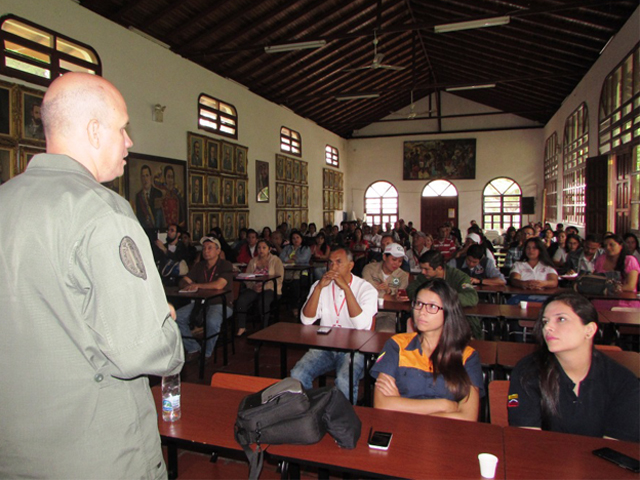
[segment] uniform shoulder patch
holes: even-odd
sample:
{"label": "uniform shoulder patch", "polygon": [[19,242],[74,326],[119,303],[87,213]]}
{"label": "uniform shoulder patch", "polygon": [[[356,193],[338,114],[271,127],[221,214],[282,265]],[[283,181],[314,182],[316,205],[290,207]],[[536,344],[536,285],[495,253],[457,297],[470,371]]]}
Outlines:
{"label": "uniform shoulder patch", "polygon": [[519,405],[519,399],[518,394],[512,394],[508,395],[508,405],[507,403],[508,408],[512,408],[520,406]]}
{"label": "uniform shoulder patch", "polygon": [[139,250],[134,240],[128,236],[125,236],[121,241],[119,251],[120,258],[126,270],[133,275],[144,280],[147,279],[146,269]]}

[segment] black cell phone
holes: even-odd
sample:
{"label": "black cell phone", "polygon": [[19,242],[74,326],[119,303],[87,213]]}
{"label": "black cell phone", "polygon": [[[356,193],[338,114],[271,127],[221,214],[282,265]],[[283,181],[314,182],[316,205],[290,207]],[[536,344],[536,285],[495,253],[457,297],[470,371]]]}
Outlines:
{"label": "black cell phone", "polygon": [[630,470],[635,473],[640,473],[640,461],[627,455],[607,447],[603,448],[597,449],[592,452],[593,454],[609,461],[616,464],[621,467]]}
{"label": "black cell phone", "polygon": [[321,327],[317,330],[317,334],[324,335],[326,335],[330,333],[331,331],[331,327]]}
{"label": "black cell phone", "polygon": [[375,431],[370,437],[368,441],[369,447],[373,449],[386,450],[388,449],[392,438],[392,433],[386,432]]}

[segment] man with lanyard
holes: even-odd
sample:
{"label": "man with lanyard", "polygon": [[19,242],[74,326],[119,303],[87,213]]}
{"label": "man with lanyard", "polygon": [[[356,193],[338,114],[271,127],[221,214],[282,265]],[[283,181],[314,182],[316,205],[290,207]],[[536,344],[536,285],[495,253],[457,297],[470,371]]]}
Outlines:
{"label": "man with lanyard", "polygon": [[[330,253],[327,273],[314,284],[301,312],[302,324],[309,325],[320,319],[320,326],[366,330],[371,328],[373,319],[377,312],[377,290],[364,280],[351,274],[354,264],[352,255],[348,249],[340,247]],[[326,350],[310,349],[297,363],[289,374],[301,382],[306,389],[312,388],[312,383],[317,377],[333,370],[336,371],[336,386],[348,399],[352,390],[354,402],[357,400],[358,384],[364,373],[364,356],[357,352],[354,358],[353,369],[354,382],[350,391],[349,376],[350,353]]]}
{"label": "man with lanyard", "polygon": [[[420,264],[422,272],[407,288],[407,295],[411,300],[415,299],[416,293],[420,286],[428,280],[435,278],[442,278],[457,292],[462,307],[474,306],[478,304],[479,298],[477,291],[472,286],[471,278],[466,273],[446,265],[444,257],[441,252],[430,250],[420,258]],[[480,321],[477,317],[467,316],[474,338],[478,339],[482,339],[482,329]]]}
{"label": "man with lanyard", "polygon": [[[186,276],[181,279],[179,285],[182,290],[195,292],[199,289],[224,289],[229,287],[233,279],[233,265],[228,261],[220,258],[221,246],[218,239],[211,237],[203,237],[201,243],[203,247],[201,255],[202,260],[193,267]],[[192,336],[190,328],[190,318],[196,302],[191,300],[191,303],[177,310],[177,322],[182,336],[185,349],[187,353],[186,360],[190,361],[198,357],[200,350],[200,345]],[[214,304],[208,306],[206,314],[207,330],[208,337],[219,333],[223,319],[223,304]],[[206,343],[205,357],[209,359],[213,352],[218,336],[209,339]],[[227,304],[227,316],[232,316],[232,295],[230,291],[225,297]]]}
{"label": "man with lanyard", "polygon": [[413,242],[412,247],[407,249],[406,255],[408,259],[410,270],[410,272],[416,274],[420,273],[421,269],[420,270],[419,260],[422,255],[428,251],[426,247],[426,234],[420,231],[413,232]]}

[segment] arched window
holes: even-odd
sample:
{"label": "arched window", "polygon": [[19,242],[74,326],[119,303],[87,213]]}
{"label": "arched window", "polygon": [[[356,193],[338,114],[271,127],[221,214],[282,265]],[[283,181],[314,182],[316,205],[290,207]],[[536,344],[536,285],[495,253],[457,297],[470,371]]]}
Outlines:
{"label": "arched window", "polygon": [[511,226],[518,229],[522,226],[521,204],[522,192],[520,186],[512,179],[505,177],[495,178],[486,185],[483,191],[483,229],[504,230]]}
{"label": "arched window", "polygon": [[588,110],[586,104],[582,103],[567,119],[565,125],[563,147],[562,217],[565,222],[574,225],[585,225],[585,212],[586,198],[585,194],[586,176],[586,160],[589,155],[589,133]]}
{"label": "arched window", "polygon": [[101,63],[97,52],[89,46],[36,24],[12,15],[8,15],[0,18],[0,42],[3,46],[0,52],[0,73],[11,77],[20,78],[39,85],[48,86],[55,78],[69,71],[80,72],[101,75]]}
{"label": "arched window", "polygon": [[369,186],[365,192],[365,212],[366,220],[369,225],[383,225],[387,223],[392,224],[398,220],[399,213],[398,210],[398,194],[397,190],[391,183],[384,181],[378,181]]}
{"label": "arched window", "polygon": [[198,124],[200,129],[213,132],[214,133],[236,139],[238,138],[238,116],[236,108],[232,105],[210,96],[203,93],[199,96],[198,103]]}
{"label": "arched window", "polygon": [[450,196],[459,196],[456,188],[451,182],[444,180],[433,180],[427,184],[424,188],[422,192],[422,197]]}

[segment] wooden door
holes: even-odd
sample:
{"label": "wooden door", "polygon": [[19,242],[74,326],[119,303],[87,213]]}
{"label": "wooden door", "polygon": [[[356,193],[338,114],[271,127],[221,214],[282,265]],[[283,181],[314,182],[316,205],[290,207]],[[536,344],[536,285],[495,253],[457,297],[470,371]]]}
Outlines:
{"label": "wooden door", "polygon": [[615,186],[615,232],[621,235],[630,230],[630,225],[631,185],[630,181],[631,175],[631,153],[628,151],[615,154],[615,169],[616,173]]}
{"label": "wooden door", "polygon": [[608,208],[607,204],[608,198],[608,155],[600,155],[602,156],[592,157],[587,159],[586,170],[586,205],[585,210],[586,232],[590,234],[597,234],[601,235],[608,230],[607,223],[607,218]]}
{"label": "wooden door", "polygon": [[421,221],[420,225],[421,231],[432,234],[435,238],[438,233],[438,227],[442,225],[446,221],[450,222],[453,226],[458,226],[458,196],[431,196],[429,197],[421,197]]}

